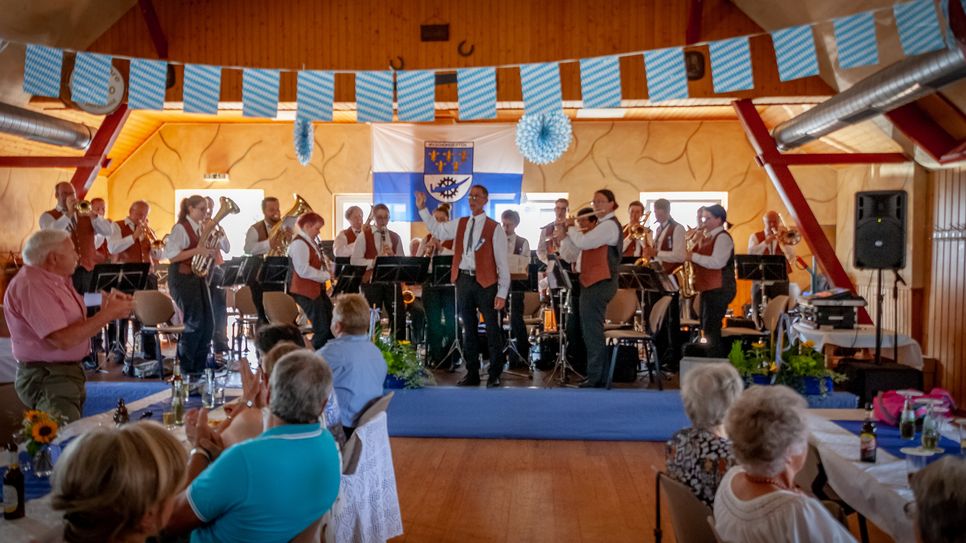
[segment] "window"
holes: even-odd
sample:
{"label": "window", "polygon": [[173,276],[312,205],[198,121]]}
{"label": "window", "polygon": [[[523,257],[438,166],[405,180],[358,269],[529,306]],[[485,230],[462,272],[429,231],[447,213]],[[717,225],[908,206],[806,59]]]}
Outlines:
{"label": "window", "polygon": [[495,203],[493,218],[500,222],[502,212],[511,208],[520,214],[521,221],[516,231],[518,235],[526,239],[529,243],[532,250],[536,250],[539,240],[541,227],[553,222],[555,217],[554,206],[557,199],[569,197],[567,192],[529,192],[523,194],[520,204]]}
{"label": "window", "polygon": [[[373,204],[372,193],[349,193],[347,194],[335,194],[335,200],[334,219],[331,224],[334,225],[330,239],[334,239],[338,232],[350,226],[345,217],[345,212],[349,207],[358,206],[363,210],[363,219],[367,217]],[[411,223],[390,220],[388,228],[400,236],[404,250],[408,254],[411,237]],[[387,204],[390,210],[390,218],[406,216],[405,204]]]}
{"label": "window", "polygon": [[240,212],[236,214],[230,214],[223,218],[219,224],[223,227],[228,237],[230,248],[228,255],[232,257],[244,255],[244,244],[247,231],[250,226],[262,219],[261,202],[264,197],[264,191],[259,189],[177,189],[175,193],[175,209],[180,211],[180,203],[183,199],[195,194],[212,198],[215,203],[212,215],[216,214],[220,206],[220,196],[228,197],[239,207]]}
{"label": "window", "polygon": [[671,216],[679,223],[691,227],[696,226],[696,218],[697,210],[701,207],[719,204],[728,209],[728,192],[700,191],[698,192],[640,192],[640,201],[644,203],[646,210],[652,210],[654,201],[663,198],[671,201]]}

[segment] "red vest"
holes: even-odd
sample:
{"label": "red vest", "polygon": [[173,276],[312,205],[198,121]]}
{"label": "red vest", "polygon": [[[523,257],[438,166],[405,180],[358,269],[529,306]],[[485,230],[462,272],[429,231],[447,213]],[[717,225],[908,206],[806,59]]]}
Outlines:
{"label": "red vest", "polygon": [[[292,266],[291,271],[291,278],[289,286],[289,292],[293,294],[298,294],[306,297],[312,299],[318,298],[322,292],[322,283],[311,279],[304,278],[295,271],[294,265],[290,264]],[[301,242],[306,244],[308,248],[310,268],[322,269],[322,260],[316,249],[309,244],[310,243],[301,236],[294,239],[292,243]]]}
{"label": "red vest", "polygon": [[[776,252],[772,253],[770,245],[765,247],[765,251],[761,254],[766,255],[780,255],[785,256],[782,250],[778,247]],[[754,234],[756,238],[756,242],[760,244],[765,241],[766,236],[764,231],[759,231]],[[787,273],[792,273],[792,266],[788,263],[786,258],[786,267]]]}
{"label": "red vest", "polygon": [[[92,271],[96,260],[95,254],[96,250],[94,244],[95,231],[93,227],[92,218],[89,216],[77,216],[75,227],[69,231],[76,251],[78,255],[78,265],[88,271]],[[56,220],[62,217],[63,213],[55,208],[47,212]]]}
{"label": "red vest", "polygon": [[[446,240],[441,243],[441,245],[444,249],[453,250],[454,244],[454,240]],[[431,233],[427,235],[424,243],[429,243],[433,238]],[[412,256],[418,256],[417,254]]]}
{"label": "red vest", "polygon": [[[714,269],[706,268],[694,262],[692,266],[694,273],[694,287],[696,292],[701,292],[718,289],[723,287],[723,277],[725,273],[730,273],[732,278],[732,284],[734,280],[733,259],[733,250],[732,255],[728,262],[722,269]],[[695,249],[694,253],[709,256],[713,253],[716,240],[720,235],[731,236],[726,231],[722,230],[717,233],[714,237],[704,239],[699,246]]]}
{"label": "red vest", "polygon": [[[659,233],[665,236],[664,237],[659,246],[657,251],[673,251],[673,237],[675,230],[678,226],[674,221],[669,220],[666,227]],[[664,262],[662,266],[664,273],[669,274],[682,264],[678,263]]]}
{"label": "red vest", "polygon": [[[187,218],[177,223],[182,226],[186,233],[189,241],[188,245],[183,250],[189,250],[198,246],[199,238],[198,236],[189,222]],[[184,274],[192,274],[192,262],[193,258],[189,258],[178,262],[178,272]]]}
{"label": "red vest", "polygon": [[627,257],[632,257],[637,256],[636,254],[637,244],[637,240],[631,239],[627,247],[623,252],[622,256]]}
{"label": "red vest", "polygon": [[[616,272],[616,265],[620,260],[617,252],[623,241],[623,236],[620,224],[615,218],[611,218],[618,227],[618,244],[614,246],[606,244],[593,249],[581,251],[580,284],[584,287],[588,287],[602,281],[611,279]],[[615,254],[613,269],[610,254],[612,249]]]}
{"label": "red vest", "polygon": [[[362,231],[366,241],[366,249],[363,258],[371,260],[381,255],[381,248],[377,249],[375,245],[374,232],[371,228],[366,228]],[[401,243],[401,238],[394,232],[387,230],[390,238],[393,255],[402,256]]]}
{"label": "red vest", "polygon": [[95,264],[99,264],[112,261],[112,259],[108,247],[107,239],[100,246],[96,248],[95,253]]}
{"label": "red vest", "polygon": [[[113,262],[118,263],[151,263],[150,255],[151,247],[151,243],[146,239],[140,240],[135,238],[133,244],[123,251],[113,256]],[[115,221],[119,227],[122,238],[129,236],[133,236],[134,229],[129,226],[125,220]]]}
{"label": "red vest", "polygon": [[[475,271],[477,283],[484,288],[491,286],[497,282],[497,274],[493,243],[493,234],[498,225],[496,221],[486,216],[480,239],[486,240],[474,251],[476,267]],[[455,283],[459,273],[459,267],[464,249],[464,237],[469,218],[462,216],[459,220],[454,247],[454,257],[451,270],[451,282]]]}
{"label": "red vest", "polygon": [[342,231],[345,236],[348,244],[352,244],[356,242],[357,236],[354,230],[350,227]]}

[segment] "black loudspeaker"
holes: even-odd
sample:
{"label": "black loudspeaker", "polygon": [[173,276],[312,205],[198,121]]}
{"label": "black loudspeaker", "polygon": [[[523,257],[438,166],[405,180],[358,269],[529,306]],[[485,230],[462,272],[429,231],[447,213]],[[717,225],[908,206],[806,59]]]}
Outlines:
{"label": "black loudspeaker", "polygon": [[854,244],[854,266],[859,269],[895,269],[904,268],[905,262],[907,195],[906,191],[869,191],[856,193]]}
{"label": "black loudspeaker", "polygon": [[894,363],[886,363],[878,364],[854,360],[846,360],[841,362],[835,370],[847,376],[847,380],[842,387],[846,390],[858,396],[860,407],[871,401],[880,392],[892,390],[913,389],[922,390],[923,382],[922,372],[911,367]]}

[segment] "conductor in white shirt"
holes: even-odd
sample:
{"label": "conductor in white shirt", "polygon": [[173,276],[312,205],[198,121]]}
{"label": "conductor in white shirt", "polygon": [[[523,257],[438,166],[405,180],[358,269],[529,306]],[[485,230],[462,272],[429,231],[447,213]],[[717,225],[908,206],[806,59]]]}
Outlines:
{"label": "conductor in white shirt", "polygon": [[486,331],[490,360],[487,387],[499,387],[505,360],[503,349],[503,335],[498,312],[504,310],[510,284],[510,276],[507,261],[507,242],[505,233],[496,221],[486,216],[484,211],[488,200],[488,190],[480,184],[470,188],[468,199],[472,216],[439,224],[425,208],[426,193],[416,192],[416,204],[422,219],[433,236],[441,240],[454,239],[454,255],[450,281],[456,284],[458,310],[463,323],[463,348],[466,361],[467,373],[459,382],[459,386],[478,386],[480,382],[480,362],[477,327],[477,310],[483,315]]}

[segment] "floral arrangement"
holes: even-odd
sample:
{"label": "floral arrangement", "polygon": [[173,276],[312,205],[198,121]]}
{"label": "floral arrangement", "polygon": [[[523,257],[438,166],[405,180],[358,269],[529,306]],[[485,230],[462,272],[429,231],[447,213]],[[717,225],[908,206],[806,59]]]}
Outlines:
{"label": "floral arrangement", "polygon": [[427,385],[435,384],[433,377],[420,363],[417,352],[413,344],[407,341],[398,341],[390,335],[382,335],[380,330],[377,326],[374,342],[381,352],[387,364],[387,373],[404,382],[406,388],[420,388]]}
{"label": "floral arrangement", "polygon": [[28,410],[25,413],[20,434],[25,444],[28,454],[32,457],[42,448],[49,445],[56,439],[60,425],[57,418],[45,412],[38,410]]}
{"label": "floral arrangement", "polygon": [[[825,365],[825,360],[823,354],[814,349],[814,342],[797,340],[782,353],[782,363],[777,373],[776,382],[790,386],[803,394],[812,394],[817,393],[824,396],[831,392],[832,382],[839,383],[846,381],[846,376],[828,369]],[[809,381],[813,382],[817,381],[817,391],[809,385]]]}
{"label": "floral arrangement", "polygon": [[729,361],[735,366],[741,376],[748,381],[753,381],[762,385],[766,381],[771,382],[771,376],[778,371],[774,361],[770,360],[768,344],[764,341],[759,341],[751,344],[751,349],[746,352],[741,341],[734,341],[728,357]]}

